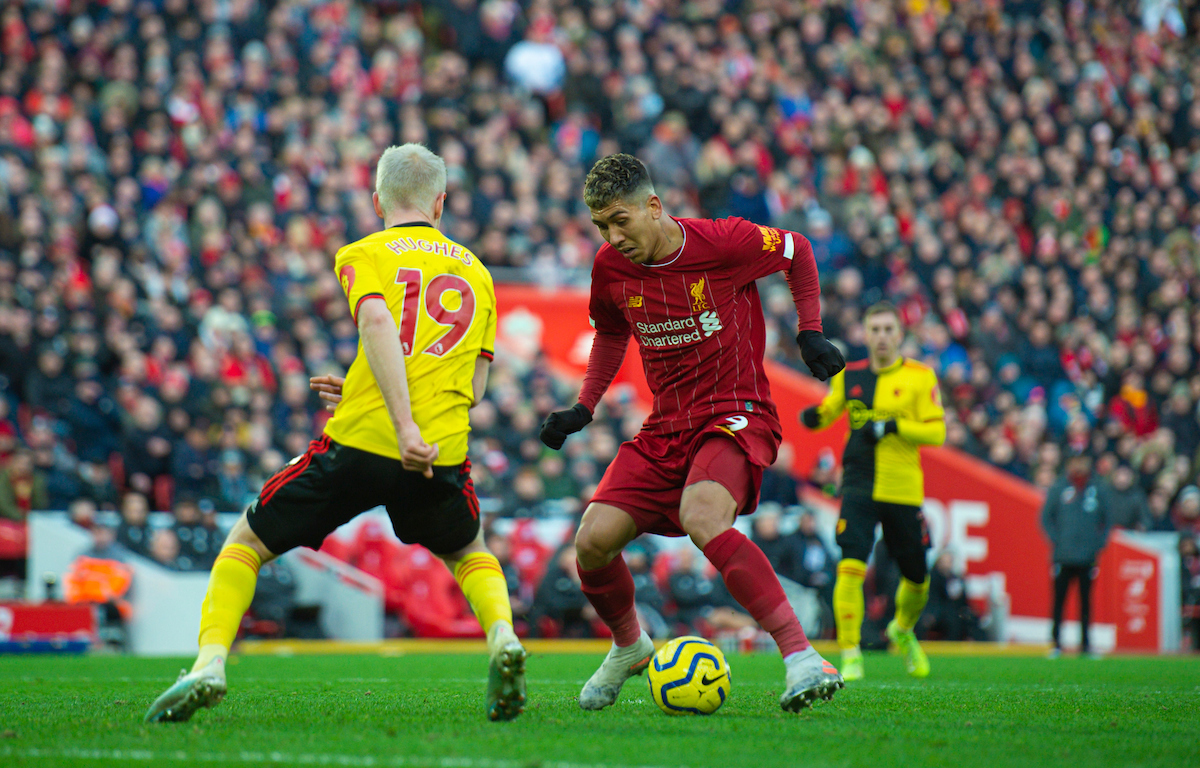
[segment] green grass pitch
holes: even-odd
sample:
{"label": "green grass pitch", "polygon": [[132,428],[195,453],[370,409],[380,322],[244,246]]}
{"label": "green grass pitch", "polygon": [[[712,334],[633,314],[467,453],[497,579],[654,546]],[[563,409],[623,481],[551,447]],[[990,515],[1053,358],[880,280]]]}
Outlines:
{"label": "green grass pitch", "polygon": [[487,659],[480,654],[239,657],[229,668],[230,695],[217,709],[200,711],[189,723],[146,726],[141,719],[149,703],[178,674],[182,660],[111,657],[0,657],[0,766],[310,765],[427,766],[442,768],[566,768],[634,766],[1073,766],[1200,766],[1200,660],[1193,658],[1109,658],[1101,661],[1004,657],[932,657],[933,676],[920,682],[906,677],[896,656],[867,654],[867,678],[800,716],[781,712],[777,704],[784,672],[779,658],[765,654],[730,657],[734,688],[727,706],[711,717],[668,718],[651,703],[644,678],[631,680],[616,707],[596,714],[579,711],[574,697],[601,657],[586,655],[536,655],[530,658],[528,713],[512,723],[487,723],[481,707]]}

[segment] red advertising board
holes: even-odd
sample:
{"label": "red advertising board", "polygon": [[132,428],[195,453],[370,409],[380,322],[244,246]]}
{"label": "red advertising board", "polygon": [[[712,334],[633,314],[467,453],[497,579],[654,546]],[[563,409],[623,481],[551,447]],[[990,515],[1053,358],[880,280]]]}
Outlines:
{"label": "red advertising board", "polygon": [[96,624],[92,606],[84,604],[0,602],[0,641],[64,640],[94,640]]}
{"label": "red advertising board", "polygon": [[1101,557],[1096,585],[1098,621],[1115,625],[1116,647],[1122,650],[1156,652],[1162,647],[1161,626],[1161,607],[1162,577],[1158,552],[1141,547],[1118,534],[1113,536]]}

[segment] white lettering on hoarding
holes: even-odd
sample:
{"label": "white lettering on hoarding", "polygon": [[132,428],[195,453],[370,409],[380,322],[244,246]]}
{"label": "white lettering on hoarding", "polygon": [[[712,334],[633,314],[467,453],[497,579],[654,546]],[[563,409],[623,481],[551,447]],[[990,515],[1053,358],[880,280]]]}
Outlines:
{"label": "white lettering on hoarding", "polygon": [[954,499],[950,501],[948,509],[939,499],[926,498],[923,508],[933,549],[939,551],[948,547],[953,555],[955,568],[961,572],[966,573],[968,563],[986,560],[988,553],[988,539],[982,535],[971,535],[967,528],[980,528],[987,525],[989,518],[989,506],[986,502]]}

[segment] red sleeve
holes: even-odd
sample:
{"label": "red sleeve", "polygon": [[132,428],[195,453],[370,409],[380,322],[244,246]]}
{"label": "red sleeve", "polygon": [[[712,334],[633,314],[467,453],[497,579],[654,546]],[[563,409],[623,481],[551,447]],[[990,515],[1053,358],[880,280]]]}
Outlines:
{"label": "red sleeve", "polygon": [[729,246],[729,258],[734,280],[740,287],[775,272],[784,272],[796,305],[800,330],[821,330],[819,276],[811,244],[808,239],[799,233],[758,225],[740,218],[731,218],[723,221],[729,225],[725,236]]}
{"label": "red sleeve", "polygon": [[621,366],[627,349],[629,338],[628,334],[621,335],[597,331],[590,353],[588,363],[578,400],[594,414],[596,407],[615,377]]}
{"label": "red sleeve", "polygon": [[594,413],[597,405],[612,382],[622,364],[628,345],[631,330],[624,316],[611,300],[606,282],[600,275],[598,268],[594,268],[589,307],[590,322],[596,330],[578,401]]}

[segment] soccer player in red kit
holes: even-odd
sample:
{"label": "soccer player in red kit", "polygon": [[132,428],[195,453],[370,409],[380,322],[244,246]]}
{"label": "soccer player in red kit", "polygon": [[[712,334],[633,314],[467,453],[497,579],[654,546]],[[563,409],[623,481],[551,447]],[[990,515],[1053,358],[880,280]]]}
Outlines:
{"label": "soccer player in red kit", "polygon": [[845,367],[842,355],[821,333],[818,275],[810,243],[803,236],[734,218],[720,220],[676,219],[665,214],[644,163],[629,155],[616,153],[597,162],[586,179],[583,197],[606,243],[597,253],[592,274],[590,313],[596,332],[578,404],[547,416],[540,437],[553,450],[592,420],[592,413],[620,367],[631,335],[637,339],[648,384],[654,395],[653,411],[636,437],[621,446],[585,512],[575,541],[583,592],[612,631],[615,645],[579,695],[580,707],[593,711],[614,704],[625,681],[647,668],[655,646],[638,624],[634,606],[634,582],[620,552],[641,532],[689,537],[720,572],[731,594],[776,641],[786,664],[786,687],[780,703],[785,711],[798,711],[844,687],[840,674],[811,647],[765,554],[732,526],[736,516],[755,511],[763,469],[774,462],[782,433],[764,369],[765,324],[755,280],[784,270],[798,309],[801,355],[816,376],[824,381]]}

